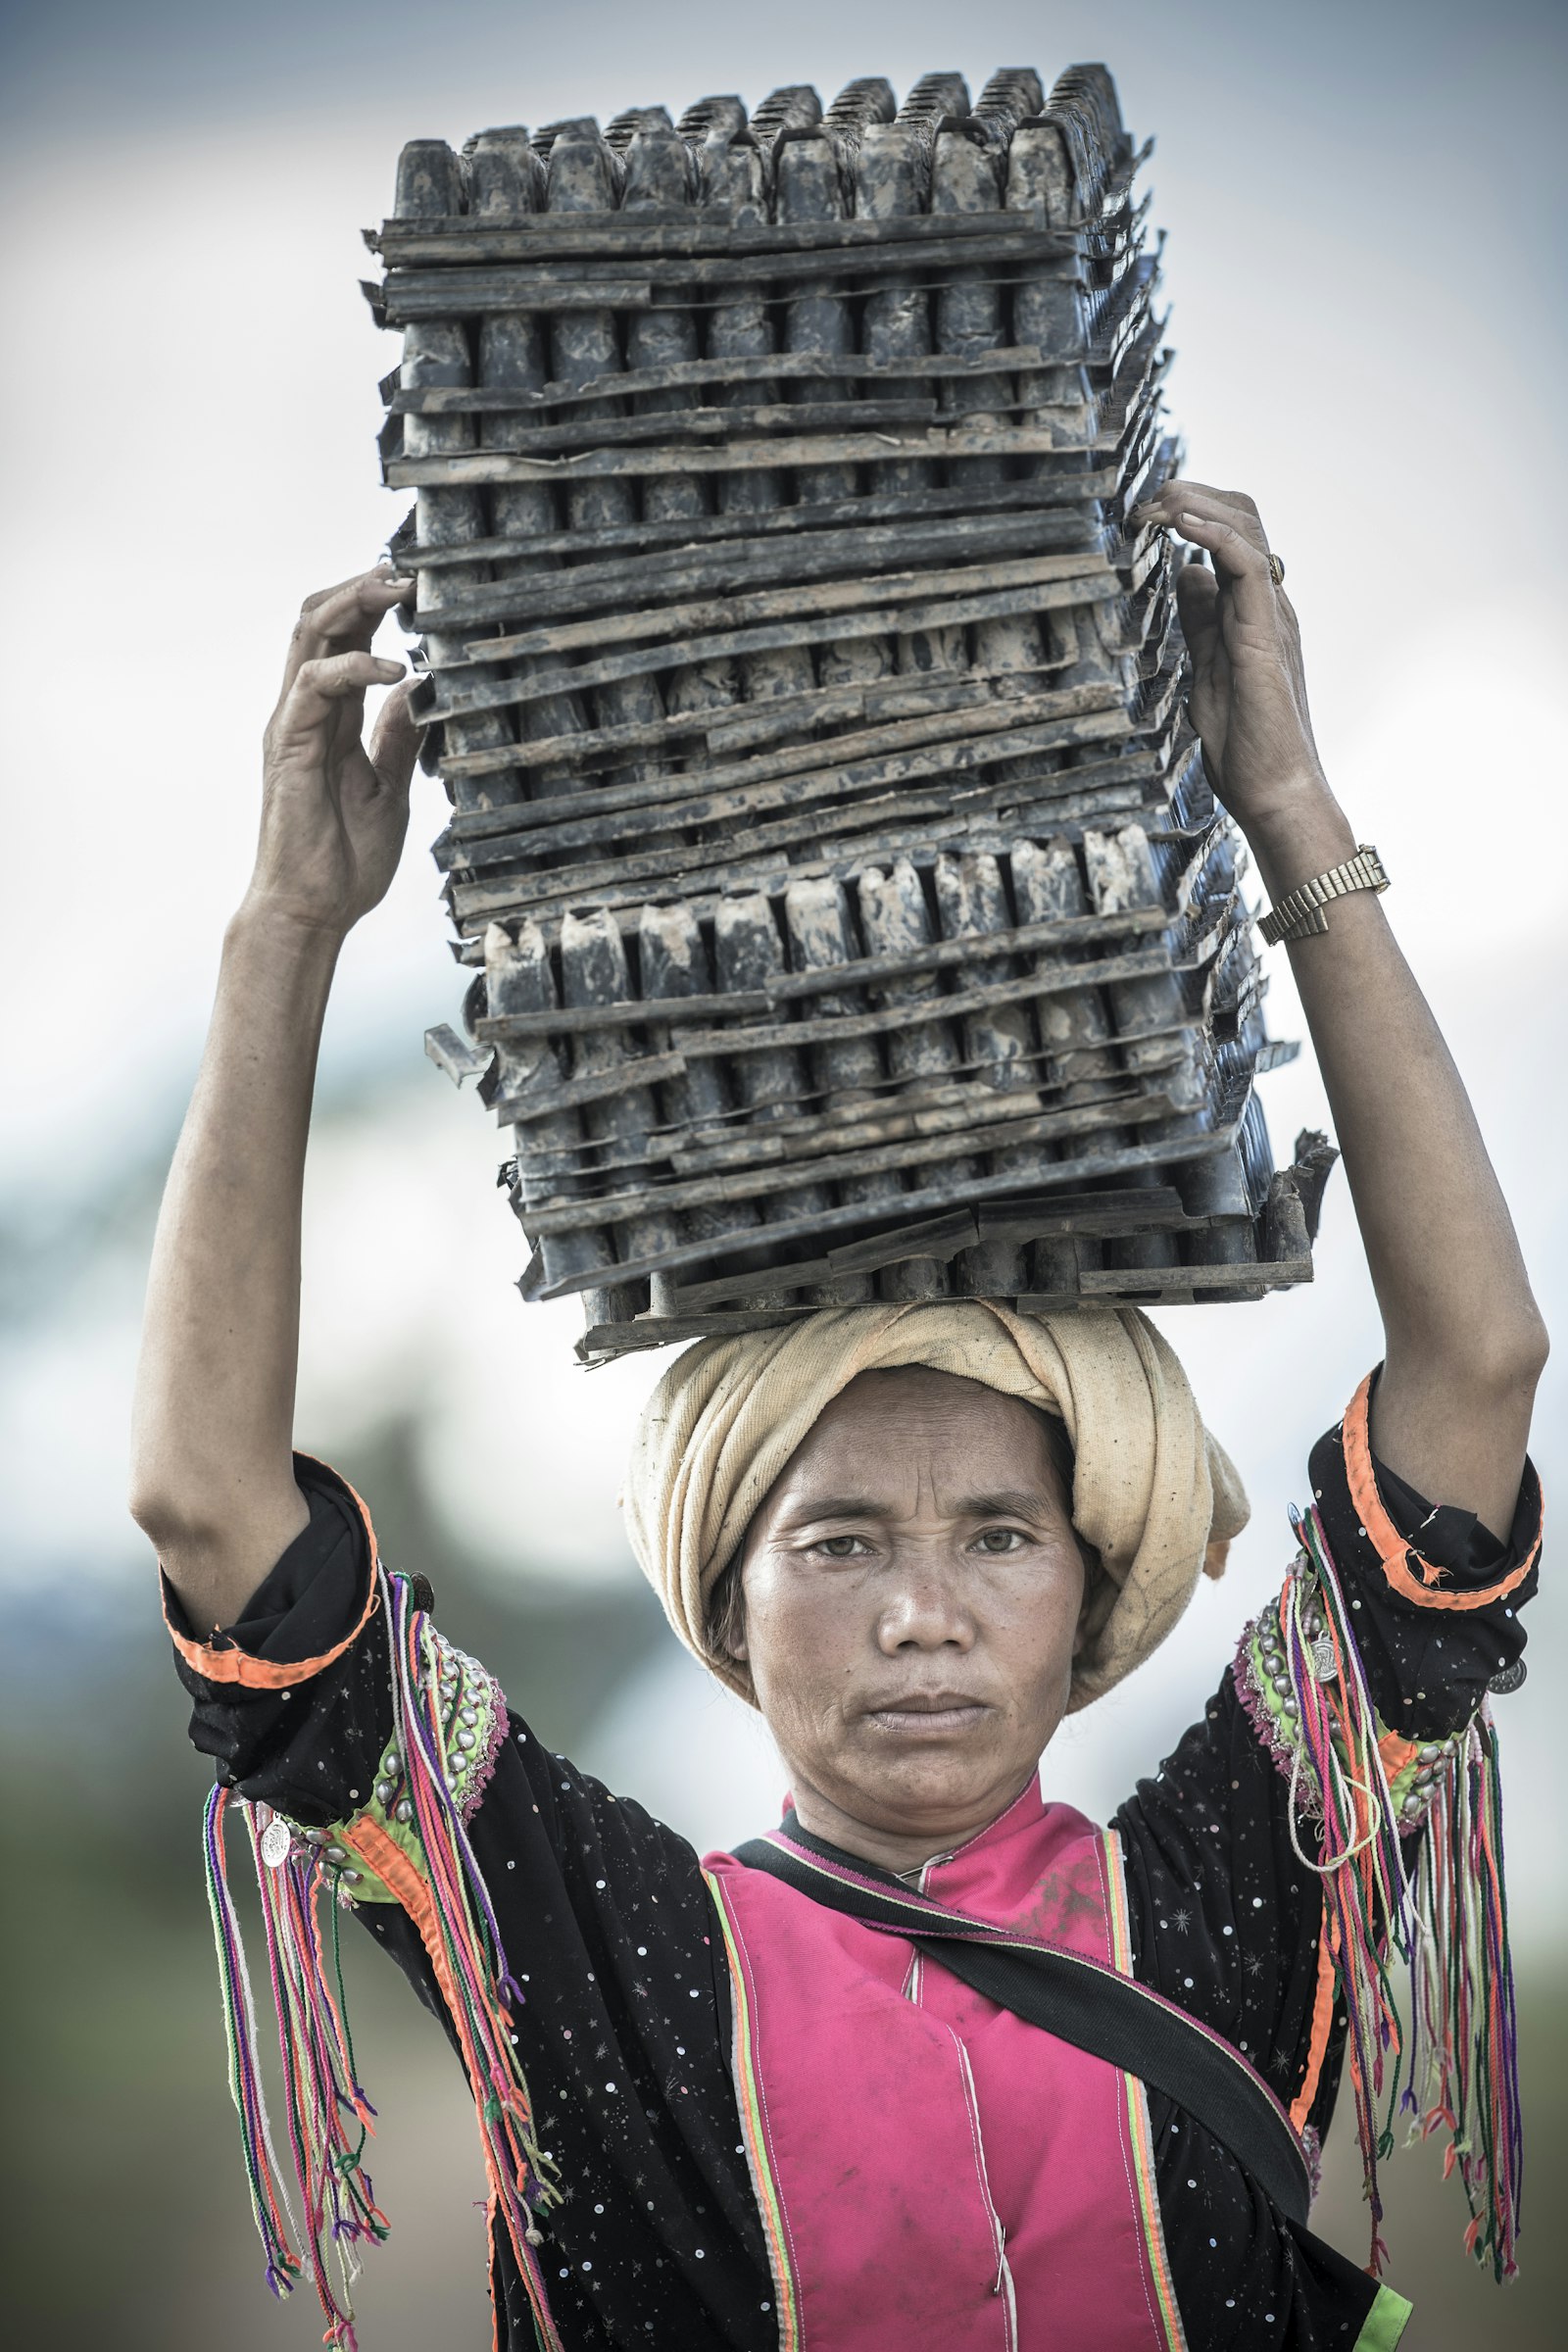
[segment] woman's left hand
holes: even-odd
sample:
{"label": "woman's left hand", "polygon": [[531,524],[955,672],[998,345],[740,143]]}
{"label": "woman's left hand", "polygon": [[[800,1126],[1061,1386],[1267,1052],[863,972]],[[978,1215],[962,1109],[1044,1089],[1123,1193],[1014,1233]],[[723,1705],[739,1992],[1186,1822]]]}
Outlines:
{"label": "woman's left hand", "polygon": [[1310,723],[1297,616],[1271,569],[1268,543],[1255,504],[1249,496],[1176,478],[1133,513],[1134,523],[1166,527],[1208,554],[1214,569],[1189,563],[1177,577],[1178,610],[1194,672],[1189,708],[1211,787],[1244,831],[1266,825],[1305,791],[1321,792],[1325,785]]}

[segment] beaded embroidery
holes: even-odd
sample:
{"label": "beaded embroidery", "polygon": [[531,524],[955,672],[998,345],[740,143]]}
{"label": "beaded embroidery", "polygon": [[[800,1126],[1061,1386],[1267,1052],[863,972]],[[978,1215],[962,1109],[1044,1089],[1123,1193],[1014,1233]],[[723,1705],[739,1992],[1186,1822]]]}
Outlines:
{"label": "beaded embroidery", "polygon": [[[260,1803],[251,1808],[263,1837],[263,1859],[272,1868],[283,1858],[277,1846],[269,1852],[266,1839],[274,1822],[287,1831],[289,1856],[302,1860],[313,1847],[326,1870],[328,1883],[342,1904],[396,1903],[401,1899],[349,1846],[364,1824],[369,1821],[393,1840],[416,1870],[424,1870],[404,1758],[395,1736],[379,1762],[370,1798],[358,1814],[324,1828],[306,1828]],[[442,1774],[454,1807],[465,1826],[469,1822],[487,1787],[507,1732],[507,1705],[499,1685],[479,1662],[455,1646],[426,1619],[423,1638],[438,1697]]]}

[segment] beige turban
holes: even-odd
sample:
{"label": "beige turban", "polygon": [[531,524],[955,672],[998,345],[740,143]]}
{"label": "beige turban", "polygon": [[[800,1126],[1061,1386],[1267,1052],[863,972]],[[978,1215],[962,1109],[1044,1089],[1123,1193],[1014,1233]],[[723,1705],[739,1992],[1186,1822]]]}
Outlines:
{"label": "beige turban", "polygon": [[1225,1452],[1205,1430],[1181,1364],[1152,1324],[1133,1309],[1033,1317],[981,1300],[829,1308],[778,1328],[696,1342],[671,1364],[648,1402],[635,1444],[623,1501],[632,1547],[681,1640],[717,1678],[755,1704],[746,1668],[709,1646],[705,1608],[713,1582],[738,1551],[755,1511],[830,1400],[863,1371],[917,1364],[966,1378],[1059,1415],[1076,1450],[1072,1520],[1105,1568],[1089,1594],[1069,1705],[1079,1708],[1110,1688],[1156,1647],[1184,1612],[1201,1569],[1220,1574],[1226,1547],[1250,1516],[1244,1489]]}

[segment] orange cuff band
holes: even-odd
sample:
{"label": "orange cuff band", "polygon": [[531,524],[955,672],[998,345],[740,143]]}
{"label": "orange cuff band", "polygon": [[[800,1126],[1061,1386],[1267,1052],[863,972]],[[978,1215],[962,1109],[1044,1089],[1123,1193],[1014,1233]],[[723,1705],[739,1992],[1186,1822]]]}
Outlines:
{"label": "orange cuff band", "polygon": [[1369,1405],[1372,1382],[1370,1373],[1358,1388],[1343,1421],[1343,1445],[1349,1493],[1365,1534],[1377,1551],[1390,1587],[1404,1598],[1423,1607],[1466,1611],[1488,1607],[1519,1587],[1534,1565],[1540,1551],[1540,1529],[1524,1560],[1494,1583],[1480,1589],[1446,1592],[1436,1589],[1450,1571],[1425,1560],[1394,1524],[1380,1496],[1372,1464],[1369,1435]]}
{"label": "orange cuff band", "polygon": [[182,1635],[169,1622],[167,1604],[164,1609],[166,1627],[177,1653],[193,1671],[214,1684],[276,1690],[293,1688],[315,1677],[342,1656],[360,1637],[379,1602],[375,1569],[379,1557],[373,1528],[366,1503],[347,1481],[339,1479],[360,1513],[366,1535],[371,1568],[364,1606],[351,1632],[329,1649],[301,1661],[279,1662],[261,1659],[234,1644],[219,1647]]}

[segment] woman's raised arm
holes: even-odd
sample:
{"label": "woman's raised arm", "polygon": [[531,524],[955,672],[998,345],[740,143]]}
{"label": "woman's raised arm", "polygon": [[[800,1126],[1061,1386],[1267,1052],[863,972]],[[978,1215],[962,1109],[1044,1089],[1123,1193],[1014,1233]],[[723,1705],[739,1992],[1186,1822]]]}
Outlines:
{"label": "woman's raised arm", "polygon": [[411,584],[377,571],[307,600],[291,645],[279,703],[266,734],[262,825],[253,879],[226,934],[215,1008],[200,1074],[169,1178],[154,1248],[135,1397],[131,1506],[198,1629],[230,1622],[309,1517],[292,1473],[292,1431],[298,1338],[302,1185],[318,1049],[336,958],[349,928],[386,894],[403,845],[416,739],[402,693],[389,698],[368,753],[361,742],[366,689],[400,678],[404,665],[369,653],[374,630]]}
{"label": "woman's raised arm", "polygon": [[[1375,1450],[1391,1469],[1431,1499],[1468,1509],[1506,1542],[1517,1496],[1536,1388],[1547,1347],[1505,1202],[1457,1070],[1385,916],[1380,899],[1365,889],[1331,903],[1327,932],[1290,943],[1292,961],[1332,1112],[1385,1329],[1386,1362],[1373,1406]],[[1179,479],[1168,484],[1138,517],[1162,523],[1206,552],[1215,569],[1189,564],[1179,579],[1181,618],[1196,671],[1191,706],[1211,785],[1246,835],[1273,902],[1356,854],[1356,836],[1326,783],[1311,732],[1296,613],[1276,579],[1258,512],[1250,499]]]}

